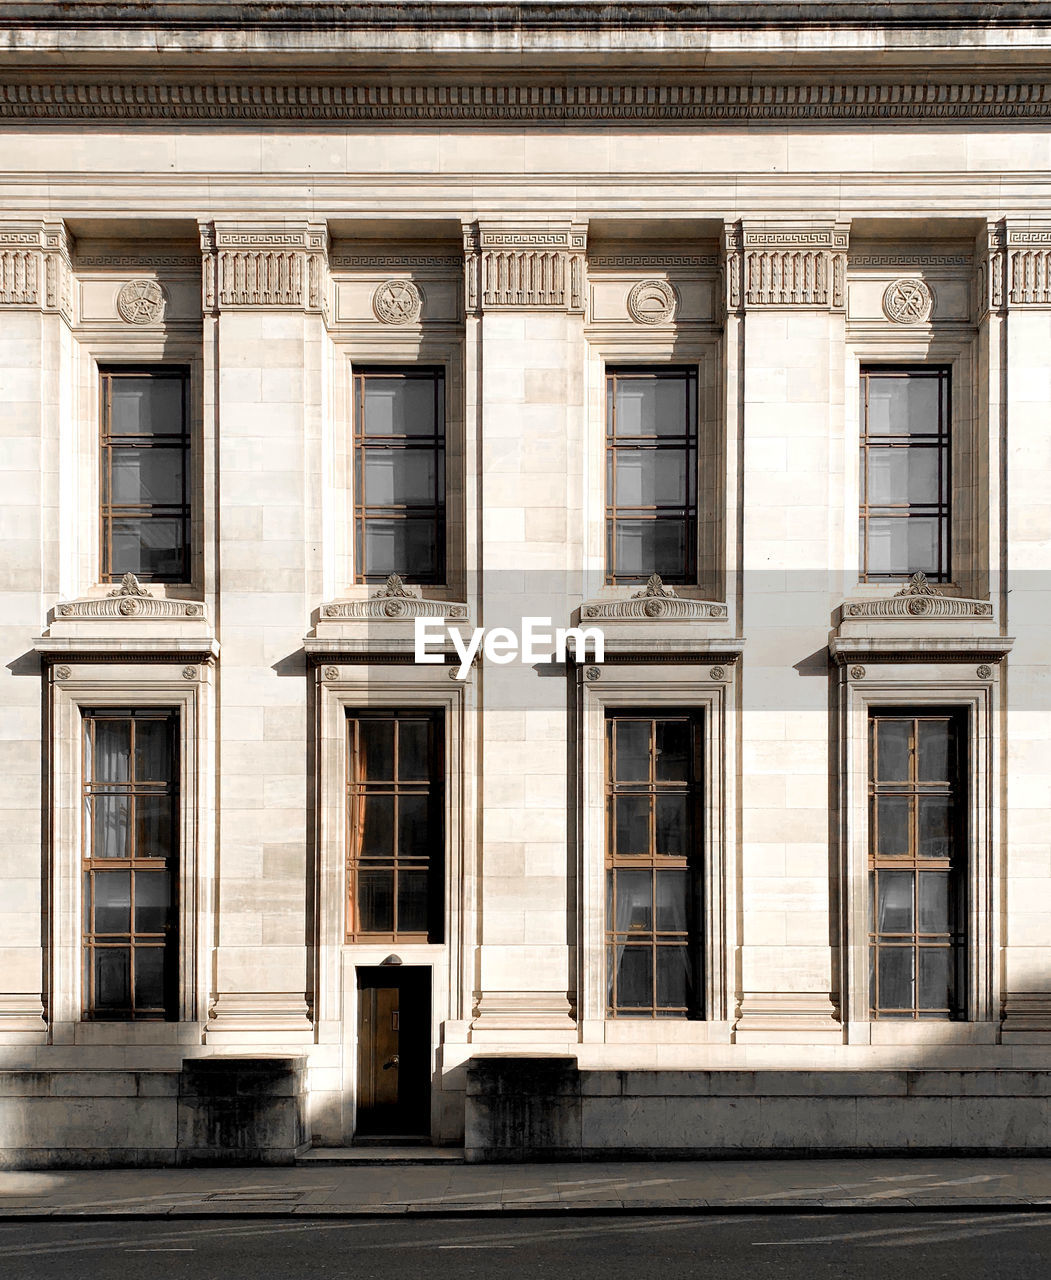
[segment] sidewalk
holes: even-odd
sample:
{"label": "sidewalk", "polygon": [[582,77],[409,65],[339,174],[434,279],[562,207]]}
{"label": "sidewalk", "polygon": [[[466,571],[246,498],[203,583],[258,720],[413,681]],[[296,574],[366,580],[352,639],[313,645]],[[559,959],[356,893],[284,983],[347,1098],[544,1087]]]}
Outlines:
{"label": "sidewalk", "polygon": [[1051,1159],[917,1158],[499,1165],[463,1165],[451,1157],[430,1164],[338,1165],[314,1158],[292,1168],[119,1170],[0,1172],[0,1218],[265,1216],[275,1217],[415,1215],[464,1216],[551,1213],[769,1212],[790,1209],[1045,1209],[1051,1206]]}

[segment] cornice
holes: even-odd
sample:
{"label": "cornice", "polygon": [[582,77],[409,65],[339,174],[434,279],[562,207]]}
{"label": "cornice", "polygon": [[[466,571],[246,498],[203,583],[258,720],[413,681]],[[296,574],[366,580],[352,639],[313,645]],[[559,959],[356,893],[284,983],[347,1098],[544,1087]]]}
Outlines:
{"label": "cornice", "polygon": [[9,81],[0,85],[0,119],[64,121],[254,121],[321,124],[350,122],[434,124],[460,120],[482,123],[526,122],[607,123],[612,121],[749,123],[885,121],[1039,121],[1051,119],[1051,80],[1016,81],[1012,79],[941,83],[896,79],[877,82],[831,81],[823,75],[819,83],[685,81],[659,84],[615,82],[568,84],[563,80],[527,83],[500,83],[498,79],[452,82],[421,78],[419,83],[298,84],[291,80],[263,83],[158,82],[152,74],[135,83],[100,80]]}

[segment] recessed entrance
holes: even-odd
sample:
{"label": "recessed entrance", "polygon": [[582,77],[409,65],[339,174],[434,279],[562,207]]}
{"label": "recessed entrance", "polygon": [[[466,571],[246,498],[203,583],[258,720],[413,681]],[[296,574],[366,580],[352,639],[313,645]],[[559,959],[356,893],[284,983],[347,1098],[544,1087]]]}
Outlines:
{"label": "recessed entrance", "polygon": [[431,969],[426,967],[389,967],[358,968],[358,1090],[355,1138],[429,1136],[430,1094]]}

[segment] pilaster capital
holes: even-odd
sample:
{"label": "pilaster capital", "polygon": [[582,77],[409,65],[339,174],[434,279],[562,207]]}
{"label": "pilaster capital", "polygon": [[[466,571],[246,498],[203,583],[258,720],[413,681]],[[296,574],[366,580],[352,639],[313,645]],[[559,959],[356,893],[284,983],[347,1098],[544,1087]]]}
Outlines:
{"label": "pilaster capital", "polygon": [[199,223],[203,264],[202,303],[205,314],[214,314],[221,310],[247,308],[324,311],[329,240],[325,224],[306,222],[237,222],[205,222]]}
{"label": "pilaster capital", "polygon": [[43,311],[61,313],[68,321],[71,317],[72,293],[71,242],[64,223],[60,221],[35,220],[31,221],[0,221],[0,307],[35,308]]}
{"label": "pilaster capital", "polygon": [[1051,221],[1043,220],[1006,218],[990,226],[987,249],[990,307],[1000,310],[1023,308],[1051,309]]}
{"label": "pilaster capital", "polygon": [[464,225],[466,286],[465,293],[467,310],[471,313],[503,309],[584,311],[587,231],[586,224],[555,223],[515,224],[479,221]]}
{"label": "pilaster capital", "polygon": [[847,249],[849,244],[849,223],[773,223],[765,221],[740,220],[725,225],[723,246],[727,310],[732,313],[757,309],[805,309],[841,311],[845,310]]}

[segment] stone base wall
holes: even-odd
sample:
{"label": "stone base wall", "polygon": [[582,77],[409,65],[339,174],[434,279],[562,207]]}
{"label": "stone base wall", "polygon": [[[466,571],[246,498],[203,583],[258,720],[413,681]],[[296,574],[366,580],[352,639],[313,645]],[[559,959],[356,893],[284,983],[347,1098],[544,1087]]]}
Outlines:
{"label": "stone base wall", "polygon": [[652,1071],[580,1070],[573,1058],[507,1057],[476,1058],[469,1064],[466,1106],[466,1155],[468,1162],[629,1158],[657,1159],[706,1157],[867,1155],[912,1152],[928,1154],[1051,1154],[1051,1071],[886,1070],[882,1071]]}
{"label": "stone base wall", "polygon": [[290,1164],[307,1141],[305,1063],[301,1058],[212,1058],[186,1060],[181,1070],[0,1071],[0,1169],[166,1166],[200,1164]]}

